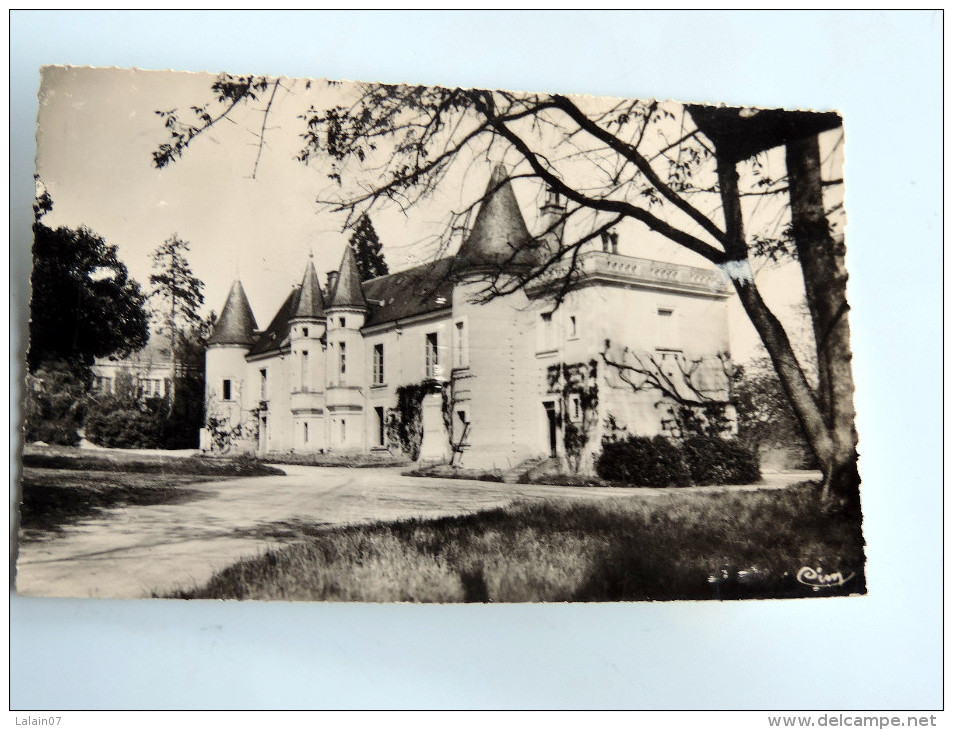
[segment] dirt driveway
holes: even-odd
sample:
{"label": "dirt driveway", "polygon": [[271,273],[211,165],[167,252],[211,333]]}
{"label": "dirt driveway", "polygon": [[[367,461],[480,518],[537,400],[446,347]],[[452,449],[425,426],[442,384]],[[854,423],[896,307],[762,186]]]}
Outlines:
{"label": "dirt driveway", "polygon": [[[288,476],[249,477],[188,486],[206,493],[208,497],[176,505],[138,506],[107,510],[103,516],[67,527],[63,533],[42,541],[21,544],[17,564],[17,592],[26,595],[117,598],[142,598],[180,586],[204,583],[214,572],[245,556],[296,538],[298,528],[407,518],[455,515],[507,504],[515,499],[564,497],[598,499],[631,495],[656,496],[667,490],[537,486],[399,476],[399,469],[351,469],[282,465]],[[814,475],[803,473],[766,475],[765,484],[749,487],[692,488],[698,490],[781,488]]]}

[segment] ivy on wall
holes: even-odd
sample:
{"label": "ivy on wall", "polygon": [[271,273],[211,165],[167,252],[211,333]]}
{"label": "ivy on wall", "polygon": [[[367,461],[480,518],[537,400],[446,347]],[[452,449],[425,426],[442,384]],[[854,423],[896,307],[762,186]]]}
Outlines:
{"label": "ivy on wall", "polygon": [[259,411],[256,409],[251,412],[251,417],[245,422],[233,426],[227,416],[221,415],[209,415],[205,425],[210,437],[213,452],[227,454],[238,441],[252,441],[257,442],[259,435]]}
{"label": "ivy on wall", "polygon": [[396,389],[396,406],[388,410],[386,430],[388,446],[392,448],[397,447],[413,461],[418,460],[422,438],[422,401],[426,391],[423,383],[400,386]]}
{"label": "ivy on wall", "polygon": [[[592,429],[596,424],[598,412],[598,362],[594,359],[589,361],[569,364],[559,363],[547,367],[547,393],[559,395],[562,403],[563,423],[563,439],[568,465],[574,474],[579,472]],[[576,419],[572,418],[572,403],[574,394],[579,399],[580,417]]]}
{"label": "ivy on wall", "polygon": [[[398,448],[412,460],[416,461],[419,457],[423,435],[422,414],[422,405],[424,397],[434,391],[435,384],[433,380],[400,386],[396,390],[397,405],[388,410],[386,429],[388,448]],[[442,415],[447,434],[451,441],[453,397],[452,383],[442,383],[440,387],[442,399]]]}

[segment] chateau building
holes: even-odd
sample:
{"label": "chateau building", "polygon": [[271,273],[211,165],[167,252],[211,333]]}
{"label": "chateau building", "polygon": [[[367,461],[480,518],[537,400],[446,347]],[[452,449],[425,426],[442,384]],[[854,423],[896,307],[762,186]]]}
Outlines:
{"label": "chateau building", "polygon": [[346,243],[339,271],[330,273],[323,289],[312,261],[307,262],[300,286],[294,287],[268,325],[260,331],[241,283],[235,280],[208,344],[206,367],[208,429],[203,432],[203,448],[214,448],[225,433],[232,448],[251,451],[370,452],[394,448],[394,422],[408,416],[397,408],[400,387],[417,386],[423,431],[420,459],[450,459],[465,466],[508,468],[534,456],[574,457],[588,464],[609,421],[633,433],[652,435],[666,430],[666,411],[661,393],[649,387],[634,387],[632,377],[605,363],[606,342],[644,355],[674,382],[683,374],[692,388],[716,396],[727,391],[718,356],[728,351],[727,283],[720,272],[621,255],[611,236],[578,256],[579,277],[558,307],[554,300],[566,265],[506,295],[481,302],[489,277],[546,260],[566,209],[552,194],[541,209],[539,236],[531,236],[503,166],[496,167],[472,227],[454,256],[361,283],[353,251]]}
{"label": "chateau building", "polygon": [[[104,358],[96,358],[92,367],[93,382],[92,389],[94,393],[116,393],[122,378],[126,378],[128,385],[139,398],[164,398],[169,392],[172,375],[172,361],[169,337],[153,334],[144,348],[122,359]],[[180,376],[184,368],[181,363],[178,368]]]}

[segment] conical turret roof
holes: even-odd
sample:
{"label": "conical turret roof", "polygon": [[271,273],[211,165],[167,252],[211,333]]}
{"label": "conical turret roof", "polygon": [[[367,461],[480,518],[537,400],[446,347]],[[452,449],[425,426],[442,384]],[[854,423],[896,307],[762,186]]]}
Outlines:
{"label": "conical turret roof", "polygon": [[239,280],[234,280],[224,307],[214,326],[213,332],[208,341],[208,345],[252,345],[254,341],[254,333],[257,328],[257,324],[243,287]]}
{"label": "conical turret roof", "polygon": [[316,319],[324,317],[324,302],[318,277],[312,260],[309,260],[302,282],[296,310],[293,312],[292,319]]}
{"label": "conical turret roof", "polygon": [[530,236],[505,168],[502,164],[496,164],[472,228],[456,255],[456,266],[458,270],[473,267],[489,266],[522,265],[537,263],[536,243]]}
{"label": "conical turret roof", "polygon": [[331,301],[327,309],[343,307],[367,309],[367,304],[362,291],[361,278],[352,246],[346,245],[334,290],[330,297]]}

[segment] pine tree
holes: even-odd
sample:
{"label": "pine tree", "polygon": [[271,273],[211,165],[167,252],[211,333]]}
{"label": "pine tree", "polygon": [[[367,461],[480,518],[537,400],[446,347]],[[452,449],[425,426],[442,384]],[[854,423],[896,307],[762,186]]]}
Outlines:
{"label": "pine tree", "polygon": [[367,280],[388,274],[389,270],[382,251],[382,245],[370,219],[366,214],[362,214],[355,225],[354,230],[349,242],[355,254],[362,281]]}
{"label": "pine tree", "polygon": [[154,274],[150,276],[151,296],[156,302],[155,307],[160,319],[162,330],[170,337],[170,350],[172,361],[172,375],[170,379],[169,410],[171,414],[175,404],[176,382],[178,375],[178,352],[179,346],[177,334],[199,326],[203,322],[198,310],[204,302],[203,290],[204,283],[194,276],[186,256],[190,249],[190,243],[179,238],[176,233],[169,238],[152,253]]}

